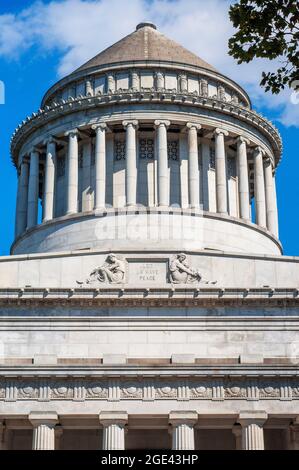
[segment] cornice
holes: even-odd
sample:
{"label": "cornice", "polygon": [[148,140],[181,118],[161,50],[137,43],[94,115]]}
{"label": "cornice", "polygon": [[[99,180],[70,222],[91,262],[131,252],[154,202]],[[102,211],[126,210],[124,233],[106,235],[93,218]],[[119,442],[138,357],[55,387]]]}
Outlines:
{"label": "cornice", "polygon": [[177,307],[208,307],[220,306],[241,307],[245,306],[256,307],[272,307],[287,308],[299,306],[299,288],[247,288],[193,288],[186,285],[178,287],[172,285],[158,288],[154,287],[139,288],[126,285],[121,285],[116,287],[88,288],[36,288],[32,287],[0,289],[0,305],[10,307],[47,307],[52,306],[63,307],[81,307],[85,308],[94,307]]}
{"label": "cornice", "polygon": [[111,105],[140,103],[171,104],[176,105],[181,104],[187,106],[212,110],[237,118],[241,121],[251,124],[261,132],[269,140],[273,147],[276,163],[277,165],[280,161],[282,149],[282,142],[278,131],[273,124],[264,117],[256,112],[249,109],[233,103],[219,100],[215,98],[204,97],[195,93],[182,93],[169,90],[159,91],[150,90],[146,90],[135,92],[130,90],[94,96],[80,96],[76,98],[70,98],[67,100],[62,100],[51,107],[47,106],[23,120],[13,134],[11,141],[11,153],[14,163],[16,164],[19,150],[28,137],[37,129],[60,117],[81,111],[86,111],[90,109],[95,109],[99,107],[106,107]]}

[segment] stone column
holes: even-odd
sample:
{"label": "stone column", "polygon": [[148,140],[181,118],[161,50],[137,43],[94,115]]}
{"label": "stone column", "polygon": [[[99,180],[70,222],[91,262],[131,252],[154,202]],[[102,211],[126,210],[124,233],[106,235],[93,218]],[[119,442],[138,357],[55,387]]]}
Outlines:
{"label": "stone column", "polygon": [[28,191],[28,201],[27,224],[28,229],[35,226],[37,224],[38,208],[39,181],[39,151],[35,149],[31,152],[30,157],[29,182]]}
{"label": "stone column", "polygon": [[216,194],[217,212],[221,214],[227,214],[228,210],[227,205],[227,185],[226,166],[225,143],[225,136],[228,136],[228,131],[220,129],[216,129],[214,134],[215,138],[215,158],[216,180]]}
{"label": "stone column", "polygon": [[29,419],[33,427],[33,439],[32,450],[55,450],[55,426],[58,421],[58,417],[56,412],[48,411],[50,412],[30,412]]}
{"label": "stone column", "polygon": [[83,155],[83,166],[82,171],[83,173],[82,178],[83,182],[82,201],[82,212],[87,212],[92,210],[91,203],[91,154],[92,150],[91,139],[83,141],[82,147]]}
{"label": "stone column", "polygon": [[164,121],[156,120],[154,123],[157,129],[157,150],[158,154],[157,158],[158,188],[158,205],[160,206],[169,207],[169,182],[168,159],[167,132],[167,128],[170,126],[170,121]]}
{"label": "stone column", "polygon": [[54,139],[50,138],[47,143],[46,154],[45,179],[44,199],[43,218],[43,222],[49,221],[49,220],[53,219],[54,203],[54,190],[55,182],[56,160],[56,143]]}
{"label": "stone column", "polygon": [[290,426],[290,439],[289,446],[290,450],[299,450],[299,418],[298,415]]}
{"label": "stone column", "polygon": [[107,126],[105,123],[101,123],[101,124],[93,126],[96,132],[95,155],[95,175],[96,179],[95,186],[95,210],[99,210],[105,208],[106,203],[105,199],[106,193],[106,134]]}
{"label": "stone column", "polygon": [[7,434],[8,434],[5,422],[6,421],[2,420],[0,422],[0,450],[9,450],[8,447],[8,443]]}
{"label": "stone column", "polygon": [[28,162],[23,160],[20,166],[20,173],[18,179],[18,183],[17,204],[16,209],[15,232],[15,237],[19,236],[26,230],[27,224],[28,195],[28,189],[29,167]]}
{"label": "stone column", "polygon": [[196,124],[192,123],[187,123],[188,133],[188,172],[189,194],[189,204],[191,208],[199,208],[200,204],[200,179],[199,174],[198,151],[198,138],[197,133],[200,128],[201,130],[201,125]]}
{"label": "stone column", "polygon": [[278,213],[277,202],[276,183],[276,176],[274,172],[272,176],[273,178],[273,191],[274,205],[275,209],[274,210],[275,226],[275,230],[274,235],[275,233],[278,239],[279,237],[279,232]]}
{"label": "stone column", "polygon": [[232,432],[235,437],[236,445],[236,450],[242,450],[242,428],[240,424],[235,424],[232,429]]}
{"label": "stone column", "polygon": [[240,413],[238,422],[242,425],[242,450],[264,450],[264,437],[263,426],[267,418],[266,412],[262,411],[245,411]]}
{"label": "stone column", "polygon": [[269,231],[277,237],[278,237],[277,216],[277,208],[276,197],[273,182],[273,171],[271,159],[267,159],[265,163],[264,169],[265,185],[265,191],[266,211],[266,215],[267,227]]}
{"label": "stone column", "polygon": [[250,206],[249,183],[248,169],[247,152],[247,145],[249,144],[248,140],[243,137],[239,137],[237,140],[237,154],[238,176],[238,181],[239,203],[240,217],[245,220],[250,221]]}
{"label": "stone column", "polygon": [[78,131],[79,130],[75,129],[70,131],[65,134],[69,139],[68,145],[67,166],[68,175],[67,180],[67,209],[66,213],[71,214],[76,213],[78,209]]}
{"label": "stone column", "polygon": [[194,426],[198,419],[198,415],[196,411],[172,411],[169,415],[169,422],[171,426],[172,436],[172,450],[195,450]]}
{"label": "stone column", "polygon": [[256,224],[262,227],[266,227],[266,217],[265,194],[264,174],[263,159],[263,153],[261,148],[257,147],[254,152],[254,190],[255,202],[256,220]]}
{"label": "stone column", "polygon": [[125,427],[128,421],[128,416],[126,412],[116,411],[111,412],[101,412],[99,416],[99,420],[103,427],[103,437],[102,450],[125,450]]}
{"label": "stone column", "polygon": [[123,121],[123,125],[126,130],[126,206],[132,206],[136,205],[137,183],[137,160],[136,137],[136,130],[138,126],[138,121],[133,120],[131,121]]}

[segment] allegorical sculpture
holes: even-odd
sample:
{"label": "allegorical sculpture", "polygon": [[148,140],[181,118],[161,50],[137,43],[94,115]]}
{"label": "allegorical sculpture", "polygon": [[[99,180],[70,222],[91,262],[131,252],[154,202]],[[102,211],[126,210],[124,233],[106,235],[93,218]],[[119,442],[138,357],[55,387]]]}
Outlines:
{"label": "allegorical sculpture", "polygon": [[107,256],[105,263],[101,266],[95,268],[90,274],[86,281],[77,281],[77,283],[81,285],[84,284],[93,284],[97,282],[104,283],[113,283],[118,284],[124,282],[125,272],[125,262],[117,257],[115,254],[112,253]]}
{"label": "allegorical sculpture", "polygon": [[176,284],[185,284],[197,282],[201,282],[207,284],[216,284],[218,281],[209,281],[204,279],[199,271],[191,268],[186,260],[186,256],[183,252],[179,254],[174,256],[170,262],[169,269],[170,282]]}

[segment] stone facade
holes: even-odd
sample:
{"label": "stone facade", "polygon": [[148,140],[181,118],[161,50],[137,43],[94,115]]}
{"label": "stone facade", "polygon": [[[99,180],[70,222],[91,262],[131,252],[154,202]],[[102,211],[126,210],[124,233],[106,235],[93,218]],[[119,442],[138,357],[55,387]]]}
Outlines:
{"label": "stone facade", "polygon": [[23,121],[12,137],[11,152],[18,174],[16,233],[10,256],[0,258],[0,444],[3,449],[195,449],[298,449],[299,386],[298,375],[299,349],[299,258],[283,256],[279,236],[274,173],[281,157],[281,138],[272,124],[252,110],[249,97],[237,84],[220,74],[214,68],[158,32],[153,24],[143,23],[134,32],[53,86],[46,94],[39,111]]}

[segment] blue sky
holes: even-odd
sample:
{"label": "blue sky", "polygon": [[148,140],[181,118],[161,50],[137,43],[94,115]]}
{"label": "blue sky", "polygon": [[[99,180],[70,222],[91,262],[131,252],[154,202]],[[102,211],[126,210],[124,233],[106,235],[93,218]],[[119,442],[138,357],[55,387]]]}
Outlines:
{"label": "blue sky", "polygon": [[16,173],[10,159],[9,146],[11,134],[20,122],[38,108],[44,92],[57,80],[103,49],[135,29],[136,24],[145,19],[154,21],[162,32],[176,40],[215,66],[220,71],[236,80],[249,92],[255,108],[273,121],[280,131],[284,145],[283,158],[277,172],[277,186],[280,232],[280,237],[286,255],[299,255],[298,235],[299,231],[299,219],[296,214],[299,200],[298,168],[299,106],[291,103],[288,90],[277,98],[267,94],[259,87],[260,70],[269,70],[276,65],[263,61],[256,61],[250,65],[238,66],[227,54],[227,39],[233,32],[227,16],[229,0],[211,0],[205,3],[194,0],[154,0],[149,2],[144,0],[131,0],[127,3],[120,0],[62,0],[46,1],[18,0],[12,1],[0,0],[0,79],[6,86],[6,103],[0,106],[1,197],[0,201],[2,226],[0,234],[0,255],[8,254],[14,235],[14,225],[16,190]]}

